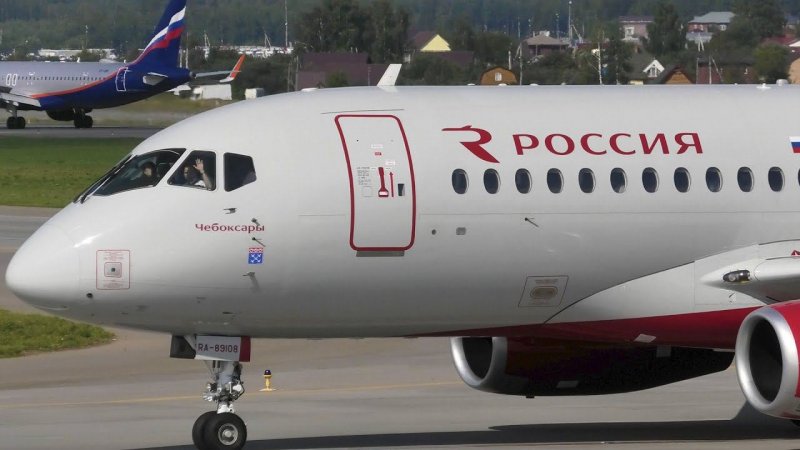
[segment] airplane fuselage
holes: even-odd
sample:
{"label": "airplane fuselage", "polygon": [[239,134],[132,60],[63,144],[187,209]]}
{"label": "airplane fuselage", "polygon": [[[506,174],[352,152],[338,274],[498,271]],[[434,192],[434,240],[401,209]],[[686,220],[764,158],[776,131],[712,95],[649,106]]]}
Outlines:
{"label": "airplane fuselage", "polygon": [[128,104],[167,90],[188,82],[191,78],[188,70],[165,67],[157,72],[171,76],[156,85],[149,85],[144,82],[145,73],[139,73],[136,69],[120,63],[0,62],[0,89],[12,90],[16,94],[36,99],[41,104],[40,108],[21,104],[18,109],[38,109],[50,111],[109,108]]}
{"label": "airplane fuselage", "polygon": [[[164,180],[155,187],[131,190],[107,196],[91,195],[58,213],[20,255],[42,254],[42,271],[20,276],[42,278],[38,287],[19,293],[32,303],[81,320],[162,331],[178,335],[213,334],[264,337],[348,337],[438,335],[530,335],[540,326],[616,320],[746,312],[771,301],[763,296],[719,285],[715,271],[754,259],[789,257],[799,246],[797,224],[800,220],[799,156],[791,146],[800,129],[791,116],[800,92],[792,87],[737,87],[498,87],[351,89],[296,93],[243,103],[191,118],[150,138],[133,151],[138,155],[162,149],[215,152],[218,181],[215,191],[171,185]],[[251,156],[258,180],[228,192],[224,188],[225,153]],[[713,326],[688,338],[679,330],[657,336],[658,343],[731,348],[735,335],[718,336]],[[455,191],[460,171],[467,176],[465,193]],[[48,272],[47,265],[71,268],[58,273]]]}

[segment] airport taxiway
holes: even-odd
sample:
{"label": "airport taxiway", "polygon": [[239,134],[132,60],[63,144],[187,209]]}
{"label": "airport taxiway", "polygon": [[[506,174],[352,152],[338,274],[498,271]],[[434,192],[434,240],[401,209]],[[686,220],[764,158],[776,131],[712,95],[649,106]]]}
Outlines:
{"label": "airport taxiway", "polygon": [[0,138],[8,136],[19,137],[58,138],[86,138],[90,139],[111,138],[135,138],[144,139],[149,137],[161,130],[161,128],[153,127],[104,127],[100,126],[89,129],[77,129],[70,125],[44,125],[40,126],[30,126],[21,130],[12,130],[4,127],[0,127]]}
{"label": "airport taxiway", "polygon": [[[759,415],[744,405],[733,370],[638,393],[605,396],[526,399],[493,395],[471,390],[458,379],[450,360],[447,339],[368,339],[360,340],[255,340],[252,363],[245,365],[246,394],[236,403],[237,411],[248,424],[249,438],[247,449],[398,448],[486,448],[761,449],[789,449],[799,447],[800,429],[788,422]],[[208,376],[201,362],[168,359],[169,337],[162,335],[114,329],[119,338],[111,344],[95,348],[0,360],[0,449],[108,449],[191,450],[190,429],[197,415],[211,408],[200,396]],[[4,272],[15,247],[54,211],[50,210],[0,207],[0,271]],[[1,283],[0,307],[31,312],[31,308],[18,300]],[[261,393],[263,369],[272,369],[275,392]]]}

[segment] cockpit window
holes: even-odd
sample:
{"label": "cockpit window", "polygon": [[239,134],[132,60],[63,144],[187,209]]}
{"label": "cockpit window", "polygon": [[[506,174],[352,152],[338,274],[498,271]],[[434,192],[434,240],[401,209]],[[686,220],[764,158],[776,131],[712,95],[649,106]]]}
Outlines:
{"label": "cockpit window", "polygon": [[229,153],[224,153],[225,177],[225,190],[229,192],[256,181],[256,174],[252,158],[244,155]]}
{"label": "cockpit window", "polygon": [[210,190],[214,190],[216,186],[216,153],[208,151],[192,151],[180,167],[169,180],[169,185],[183,186]]}
{"label": "cockpit window", "polygon": [[92,194],[100,196],[109,196],[121,192],[135,189],[155,186],[164,176],[183,153],[184,149],[169,149],[156,151],[132,157],[107,174],[95,185],[100,185]]}

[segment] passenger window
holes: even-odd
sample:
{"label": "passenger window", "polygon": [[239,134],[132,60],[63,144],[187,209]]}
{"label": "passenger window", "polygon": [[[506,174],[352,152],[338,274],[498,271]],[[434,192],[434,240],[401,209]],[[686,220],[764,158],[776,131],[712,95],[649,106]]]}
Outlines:
{"label": "passenger window", "polygon": [[257,179],[252,157],[238,154],[228,153],[224,153],[225,177],[225,191],[233,191],[253,182]]}
{"label": "passenger window", "polygon": [[498,172],[493,169],[487,169],[484,174],[484,185],[487,192],[491,194],[496,194],[499,190],[499,186],[500,184]]}
{"label": "passenger window", "polygon": [[592,193],[595,188],[595,180],[593,171],[589,169],[585,168],[579,172],[579,185],[581,190],[585,193]]}
{"label": "passenger window", "polygon": [[720,171],[716,167],[712,167],[707,170],[706,175],[706,181],[708,189],[712,192],[719,192],[722,187],[722,179]]}
{"label": "passenger window", "polygon": [[85,192],[89,194],[94,187],[99,186],[93,193],[99,196],[107,196],[134,189],[155,186],[186,150],[180,149],[169,149],[156,151],[133,157],[108,173]]}
{"label": "passenger window", "polygon": [[530,192],[532,183],[531,176],[528,170],[524,169],[519,169],[515,175],[515,180],[516,186],[519,192],[523,194],[526,194]]}
{"label": "passenger window", "polygon": [[784,178],[783,173],[781,169],[777,167],[772,167],[768,173],[768,178],[769,184],[771,188],[774,192],[780,192],[783,188],[784,182]]}
{"label": "passenger window", "polygon": [[465,171],[461,169],[455,169],[452,175],[452,183],[454,191],[458,194],[462,194],[466,193],[468,186],[468,180],[467,175]]}
{"label": "passenger window", "polygon": [[610,182],[613,190],[617,193],[621,193],[625,192],[627,182],[626,175],[623,169],[619,168],[616,168],[611,171],[610,178]]}
{"label": "passenger window", "polygon": [[214,152],[206,151],[192,151],[180,167],[173,175],[168,182],[172,185],[191,187],[209,190],[215,190],[216,174],[216,156]]}
{"label": "passenger window", "polygon": [[751,170],[747,167],[743,167],[738,170],[737,177],[738,184],[742,192],[751,192],[753,189],[753,175]]}
{"label": "passenger window", "polygon": [[547,182],[549,190],[553,193],[558,193],[562,192],[563,188],[563,177],[561,171],[557,169],[550,169],[547,174]]}
{"label": "passenger window", "polygon": [[682,193],[685,193],[689,191],[691,181],[689,173],[687,169],[681,167],[676,169],[674,175],[674,183],[677,190]]}
{"label": "passenger window", "polygon": [[653,193],[657,191],[659,182],[657,172],[652,168],[646,168],[642,174],[642,181],[644,189],[649,193]]}

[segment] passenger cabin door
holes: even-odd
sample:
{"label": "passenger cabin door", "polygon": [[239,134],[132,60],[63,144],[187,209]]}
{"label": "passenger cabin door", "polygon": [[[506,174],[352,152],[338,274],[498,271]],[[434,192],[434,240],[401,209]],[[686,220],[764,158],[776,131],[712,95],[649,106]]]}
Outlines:
{"label": "passenger cabin door", "polygon": [[126,77],[129,70],[127,67],[122,67],[124,68],[119,69],[116,76],[116,90],[119,92],[126,92]]}
{"label": "passenger cabin door", "polygon": [[402,123],[397,117],[389,115],[338,115],[335,120],[340,134],[346,161],[350,185],[351,208],[350,245],[357,252],[401,252],[409,249],[413,246],[415,235],[416,206],[414,172],[410,151]]}

